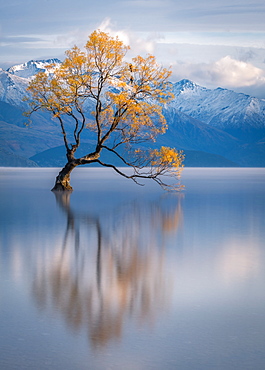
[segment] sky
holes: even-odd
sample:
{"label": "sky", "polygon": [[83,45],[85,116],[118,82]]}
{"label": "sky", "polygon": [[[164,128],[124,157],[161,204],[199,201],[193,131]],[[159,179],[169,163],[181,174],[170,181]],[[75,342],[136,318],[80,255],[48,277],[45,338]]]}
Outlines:
{"label": "sky", "polygon": [[138,55],[153,54],[159,63],[172,69],[171,81],[176,82],[184,78],[190,79],[197,84],[210,88],[222,87],[249,94],[261,98],[265,98],[265,0],[180,0],[22,0],[9,0],[0,2],[0,68],[6,69],[14,65],[29,61],[56,57],[63,60],[65,51],[75,45],[83,47],[90,33],[97,29],[107,32],[112,36],[117,35],[126,44],[131,46],[128,58]]}

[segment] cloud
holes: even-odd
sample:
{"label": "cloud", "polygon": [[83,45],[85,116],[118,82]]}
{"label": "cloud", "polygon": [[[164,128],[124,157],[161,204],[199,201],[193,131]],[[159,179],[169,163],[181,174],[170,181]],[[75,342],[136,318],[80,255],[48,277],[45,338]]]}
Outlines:
{"label": "cloud", "polygon": [[242,49],[238,51],[239,59],[240,60],[244,62],[248,62],[256,58],[257,57],[257,53],[254,51],[250,49],[246,50],[243,51]]}
{"label": "cloud", "polygon": [[34,36],[26,36],[21,35],[17,36],[13,36],[5,37],[1,37],[0,46],[18,45],[28,43],[42,42],[43,41],[42,38]]}
{"label": "cloud", "polygon": [[[226,46],[186,45],[186,59],[183,54],[184,44],[166,43],[166,34],[154,33],[138,33],[130,31],[126,29],[118,29],[115,23],[112,22],[110,18],[105,18],[100,24],[98,28],[107,33],[113,36],[118,36],[125,44],[130,45],[131,49],[129,57],[139,54],[144,55],[147,53],[154,54],[160,62],[166,66],[177,56],[183,60],[171,64],[173,74],[172,81],[176,81],[184,78],[188,78],[204,86],[212,88],[221,87],[239,91],[263,98],[265,97],[265,73],[264,69],[254,65],[260,57],[260,50],[249,47],[242,47],[234,48]],[[202,53],[202,49],[204,55],[201,59],[196,56],[197,63],[191,62],[195,54]],[[234,56],[223,54],[225,50],[230,48],[233,52]],[[216,55],[218,47],[219,59],[213,60],[211,53],[212,51]],[[206,61],[207,57],[205,53],[212,57]],[[259,63],[259,66],[263,64]]]}
{"label": "cloud", "polygon": [[250,63],[244,61],[236,60],[230,57],[231,56],[227,56],[214,63],[209,71],[212,77],[212,81],[221,81],[225,86],[236,87],[250,86],[262,83],[265,83],[265,74],[263,70],[254,66]]}
{"label": "cloud", "polygon": [[155,8],[161,9],[165,9],[166,7],[171,5],[172,7],[172,2],[169,0],[121,0],[120,3],[122,5],[132,9],[135,8],[139,9],[151,10]]}
{"label": "cloud", "polygon": [[114,37],[114,36],[118,36],[119,40],[121,40],[125,45],[129,45],[130,43],[130,39],[129,32],[124,30],[116,30],[115,28],[115,24],[112,23],[110,18],[108,17],[106,17],[100,24],[98,28],[99,29],[102,31],[107,33]]}
{"label": "cloud", "polygon": [[105,18],[98,27],[101,31],[109,33],[112,36],[117,36],[126,45],[130,45],[131,50],[128,54],[129,57],[138,55],[139,54],[153,54],[157,43],[163,36],[155,32],[141,35],[132,31],[123,29],[118,29],[115,24],[111,20],[110,18]]}
{"label": "cloud", "polygon": [[187,78],[192,80],[207,87],[223,87],[231,89],[248,91],[254,93],[256,91],[264,96],[265,88],[265,70],[256,67],[250,63],[240,60],[236,60],[228,55],[212,63],[199,63],[177,62],[172,66],[173,76],[177,79]]}

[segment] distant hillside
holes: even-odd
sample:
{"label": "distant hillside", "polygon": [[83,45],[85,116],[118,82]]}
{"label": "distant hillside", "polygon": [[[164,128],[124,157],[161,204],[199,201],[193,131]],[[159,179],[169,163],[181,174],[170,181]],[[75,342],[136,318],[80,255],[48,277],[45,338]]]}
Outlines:
{"label": "distant hillside", "polygon": [[[184,164],[188,167],[238,167],[238,164],[227,159],[219,155],[204,152],[187,150],[185,153],[185,159]],[[37,154],[30,158],[35,163],[41,167],[63,167],[66,161],[65,148],[64,146],[58,146],[60,147],[53,148]],[[124,163],[120,161],[115,157],[108,152],[103,152],[102,157],[102,161],[108,163],[112,163],[117,166],[124,166]],[[90,144],[81,144],[76,156],[83,155],[93,150],[93,146]],[[88,166],[100,166],[98,163],[92,164]]]}
{"label": "distant hillside", "polygon": [[38,167],[38,164],[35,162],[29,159],[21,157],[9,152],[7,152],[3,149],[0,146],[0,166],[3,167]]}
{"label": "distant hillside", "polygon": [[185,151],[185,156],[184,165],[187,167],[239,167],[238,163],[236,163],[225,158],[219,155],[198,151],[192,151],[189,150]]}
{"label": "distant hillside", "polygon": [[[265,100],[234,92],[230,90],[220,88],[211,90],[198,85],[188,80],[184,79],[172,85],[175,96],[174,100],[165,106],[163,111],[168,125],[168,130],[165,134],[158,137],[154,147],[165,145],[185,150],[186,156],[185,164],[189,166],[193,157],[191,165],[196,166],[200,163],[204,166],[230,165],[247,166],[252,167],[265,166]],[[56,119],[52,119],[47,113],[39,111],[33,114],[31,123],[28,127],[24,126],[27,120],[22,114],[29,109],[23,98],[28,95],[26,89],[29,82],[37,72],[46,70],[48,64],[53,63],[58,66],[62,63],[57,59],[33,61],[11,67],[6,71],[0,70],[0,146],[4,155],[2,161],[3,166],[13,163],[14,167],[19,162],[8,159],[10,155],[20,158],[28,159],[32,158],[41,165],[61,165],[65,163],[64,153],[60,154],[59,148],[63,143],[60,127]],[[93,142],[93,137],[89,131],[85,130],[82,135],[82,143],[87,146]],[[93,102],[88,99],[85,104],[88,117],[93,107]],[[66,131],[70,133],[70,123],[66,123]],[[194,153],[205,153],[209,154],[198,154],[197,158]],[[31,165],[26,160],[25,165]]]}
{"label": "distant hillside", "polygon": [[[64,146],[57,146],[59,147],[52,148],[37,154],[31,157],[30,159],[35,162],[38,166],[43,167],[61,167],[65,165],[66,161],[66,152]],[[124,166],[124,163],[111,153],[103,150],[101,157],[101,160],[104,162],[111,163],[117,166]],[[76,153],[77,157],[84,155],[94,150],[93,144],[85,143],[81,144]],[[101,166],[95,163],[89,166]]]}

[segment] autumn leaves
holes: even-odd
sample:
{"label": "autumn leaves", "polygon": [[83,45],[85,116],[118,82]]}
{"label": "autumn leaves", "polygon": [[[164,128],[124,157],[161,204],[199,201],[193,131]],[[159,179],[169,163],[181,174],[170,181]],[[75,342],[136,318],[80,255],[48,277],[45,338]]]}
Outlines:
{"label": "autumn leaves", "polygon": [[[157,63],[155,57],[151,55],[145,57],[137,56],[129,62],[124,59],[129,48],[118,39],[98,30],[90,35],[83,51],[76,46],[66,52],[66,59],[59,65],[52,65],[44,72],[40,72],[30,83],[28,89],[32,97],[30,102],[31,110],[30,114],[39,109],[49,111],[60,123],[67,154],[68,166],[72,168],[80,164],[91,163],[90,159],[98,158],[98,162],[103,165],[110,166],[119,173],[137,182],[137,178],[144,177],[151,178],[160,184],[167,186],[160,177],[173,171],[175,176],[179,177],[182,166],[183,154],[173,149],[165,147],[153,150],[147,148],[143,150],[143,143],[149,141],[155,141],[156,136],[165,132],[167,128],[167,124],[163,115],[163,105],[173,98],[168,81],[171,72]],[[80,144],[81,135],[85,128],[96,134],[95,151],[80,158],[75,158],[75,153]],[[100,161],[100,154],[103,149],[110,151],[133,169],[133,175],[123,173],[110,163],[104,163]],[[120,149],[135,147],[134,153],[138,157],[138,161],[123,157]],[[141,155],[144,159],[144,164],[152,168],[149,173],[141,173],[141,167],[136,164],[141,162]],[[65,118],[72,123],[72,131],[71,135],[66,129]],[[69,142],[69,137],[74,138],[74,142]]]}

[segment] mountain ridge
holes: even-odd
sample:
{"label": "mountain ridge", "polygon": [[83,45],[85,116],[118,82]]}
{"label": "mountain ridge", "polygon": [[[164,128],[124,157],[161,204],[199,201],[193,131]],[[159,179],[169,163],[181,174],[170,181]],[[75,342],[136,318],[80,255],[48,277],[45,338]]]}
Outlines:
{"label": "mountain ridge", "polygon": [[[168,125],[167,133],[157,138],[157,145],[169,145],[180,149],[210,153],[221,156],[242,166],[265,166],[265,153],[264,148],[265,142],[265,100],[252,97],[248,95],[221,88],[211,89],[201,86],[187,79],[172,83],[173,92],[175,96],[172,102],[166,104],[163,111]],[[8,151],[15,155],[29,158],[39,153],[57,146],[62,142],[60,131],[55,121],[46,113],[40,112],[32,116],[32,124],[28,130],[23,132],[25,120],[22,113],[29,108],[23,98],[30,95],[25,91],[29,82],[38,71],[47,71],[47,66],[55,63],[55,67],[62,62],[58,59],[54,58],[46,60],[34,60],[8,68],[6,71],[0,69],[0,120],[2,121],[1,130],[5,138],[0,138],[0,145],[8,147]],[[84,142],[88,142],[90,138],[88,132],[84,132]],[[24,150],[28,146],[33,149]]]}

